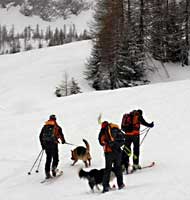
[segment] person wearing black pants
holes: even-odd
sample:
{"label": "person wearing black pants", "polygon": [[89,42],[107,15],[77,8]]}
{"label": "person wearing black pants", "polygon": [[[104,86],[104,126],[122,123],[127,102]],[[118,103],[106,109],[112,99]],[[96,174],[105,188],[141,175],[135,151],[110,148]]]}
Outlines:
{"label": "person wearing black pants", "polygon": [[65,143],[65,139],[63,134],[62,131],[61,127],[57,124],[55,115],[50,115],[49,120],[45,122],[45,124],[42,129],[39,137],[42,148],[46,153],[46,158],[45,169],[46,179],[47,179],[51,178],[50,169],[52,170],[52,175],[55,176],[56,176],[56,171],[59,161],[58,147],[59,139],[60,139],[63,145]]}
{"label": "person wearing black pants", "polygon": [[[45,168],[46,176],[48,176],[50,171],[51,161],[52,163],[52,171],[56,169],[58,165],[59,161],[58,150],[58,145],[56,144],[49,144],[51,145],[47,145],[47,147],[45,149],[46,155],[46,159]],[[53,163],[52,161],[53,159]]]}
{"label": "person wearing black pants", "polygon": [[132,121],[133,125],[133,129],[130,131],[125,131],[126,135],[125,145],[124,146],[122,156],[123,156],[122,161],[125,166],[126,170],[127,174],[128,173],[129,159],[132,153],[131,148],[132,143],[133,145],[133,170],[141,169],[141,167],[139,164],[140,146],[140,126],[141,124],[147,127],[151,127],[150,128],[154,127],[154,122],[149,123],[145,121],[144,117],[143,119],[143,114],[142,110],[134,110],[133,113],[133,117]]}
{"label": "person wearing black pants", "polygon": [[[130,153],[133,152],[133,165],[136,166],[140,167],[139,164],[140,148],[139,149],[140,140],[140,136],[138,135],[126,135],[126,140],[123,150],[123,155],[122,155],[124,159],[123,158],[126,170],[128,169],[129,161],[129,157],[130,157],[132,153]],[[132,151],[131,146],[132,143],[133,145],[133,151]]]}
{"label": "person wearing black pants", "polygon": [[105,171],[103,179],[103,188],[104,188],[103,192],[107,192],[110,188],[109,183],[111,171],[113,171],[115,173],[117,180],[117,184],[119,189],[122,189],[123,186],[124,188],[123,179],[121,164],[121,160],[122,156],[121,152],[122,151],[118,152],[105,153]]}
{"label": "person wearing black pants", "polygon": [[109,185],[111,171],[113,171],[115,173],[117,180],[118,189],[121,189],[125,187],[124,183],[123,182],[123,176],[122,172],[121,163],[122,153],[120,148],[122,144],[122,140],[115,141],[117,140],[112,136],[121,130],[119,128],[116,124],[109,123],[106,121],[104,121],[101,128],[98,139],[101,146],[103,146],[105,158],[105,170],[103,178],[103,193],[106,192],[108,192],[110,188]]}

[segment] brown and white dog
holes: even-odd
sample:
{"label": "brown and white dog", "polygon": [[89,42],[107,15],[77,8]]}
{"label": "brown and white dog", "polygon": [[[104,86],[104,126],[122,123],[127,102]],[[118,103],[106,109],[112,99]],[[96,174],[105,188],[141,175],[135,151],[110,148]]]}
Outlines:
{"label": "brown and white dog", "polygon": [[75,160],[74,161],[72,165],[73,166],[78,160],[82,160],[85,164],[86,167],[89,167],[91,164],[90,146],[88,142],[86,141],[88,140],[83,139],[84,144],[85,142],[86,147],[80,146],[77,147],[73,150],[71,150],[71,160]]}

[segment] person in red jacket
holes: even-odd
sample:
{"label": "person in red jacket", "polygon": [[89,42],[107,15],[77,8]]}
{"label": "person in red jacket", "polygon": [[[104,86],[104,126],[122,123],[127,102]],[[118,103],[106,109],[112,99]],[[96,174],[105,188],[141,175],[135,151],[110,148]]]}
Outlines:
{"label": "person in red jacket", "polygon": [[140,125],[143,125],[150,128],[154,127],[154,122],[149,123],[145,121],[144,117],[143,119],[143,114],[142,110],[138,109],[140,110],[135,110],[130,113],[133,116],[132,119],[133,128],[131,130],[127,130],[123,129],[123,130],[126,134],[126,138],[125,143],[123,150],[123,156],[122,160],[124,163],[126,170],[126,171],[128,174],[129,158],[132,153],[131,150],[131,146],[133,143],[133,170],[141,169],[141,167],[139,164],[140,146]]}
{"label": "person in red jacket", "polygon": [[52,171],[52,175],[55,176],[56,176],[56,171],[59,161],[58,147],[59,139],[63,144],[65,143],[65,139],[63,134],[62,131],[61,127],[57,124],[55,115],[50,115],[49,120],[45,122],[45,124],[42,129],[39,137],[42,148],[43,149],[45,150],[46,154],[46,158],[45,169],[46,179],[51,178],[50,169],[51,167]]}
{"label": "person in red jacket", "polygon": [[121,131],[118,126],[118,125],[110,123],[109,123],[106,121],[104,121],[101,125],[101,130],[100,130],[98,139],[101,146],[103,146],[105,158],[105,170],[103,180],[103,193],[109,191],[110,187],[109,188],[109,183],[111,171],[114,171],[115,174],[117,179],[118,188],[121,189],[125,187],[124,183],[123,182],[123,176],[122,172],[121,163],[122,152],[120,147],[124,144],[124,136],[119,138],[117,141],[116,136],[116,135],[120,135],[121,137]]}

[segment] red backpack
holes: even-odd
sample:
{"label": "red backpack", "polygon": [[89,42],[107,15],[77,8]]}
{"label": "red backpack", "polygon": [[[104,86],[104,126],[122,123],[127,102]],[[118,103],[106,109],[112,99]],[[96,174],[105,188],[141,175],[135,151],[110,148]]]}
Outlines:
{"label": "red backpack", "polygon": [[139,123],[139,113],[135,110],[129,113],[125,113],[122,118],[121,127],[121,129],[125,132],[131,132],[133,131],[136,124]]}

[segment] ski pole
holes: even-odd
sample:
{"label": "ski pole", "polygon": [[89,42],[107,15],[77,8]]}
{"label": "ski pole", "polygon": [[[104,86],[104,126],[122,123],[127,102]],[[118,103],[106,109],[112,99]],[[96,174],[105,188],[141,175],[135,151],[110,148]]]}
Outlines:
{"label": "ski pole", "polygon": [[144,136],[141,141],[140,146],[141,146],[144,140],[148,133],[150,129],[151,128],[148,128],[145,135]]}
{"label": "ski pole", "polygon": [[[131,149],[130,149],[126,146],[124,145],[123,151],[128,155],[129,158],[132,154]],[[134,159],[137,159],[137,157],[134,153],[133,155]]]}
{"label": "ski pole", "polygon": [[42,149],[36,159],[33,165],[28,173],[28,175],[30,175],[35,165],[43,151],[43,149]]}
{"label": "ski pole", "polygon": [[141,130],[139,135],[143,135],[142,134],[146,133],[147,129],[149,129],[149,127],[144,128],[143,130]]}
{"label": "ski pole", "polygon": [[71,143],[65,142],[65,144],[74,146],[78,146],[76,145]]}
{"label": "ski pole", "polygon": [[37,167],[36,172],[37,174],[39,171],[39,169],[43,155],[44,151],[44,149],[41,154],[41,156]]}

